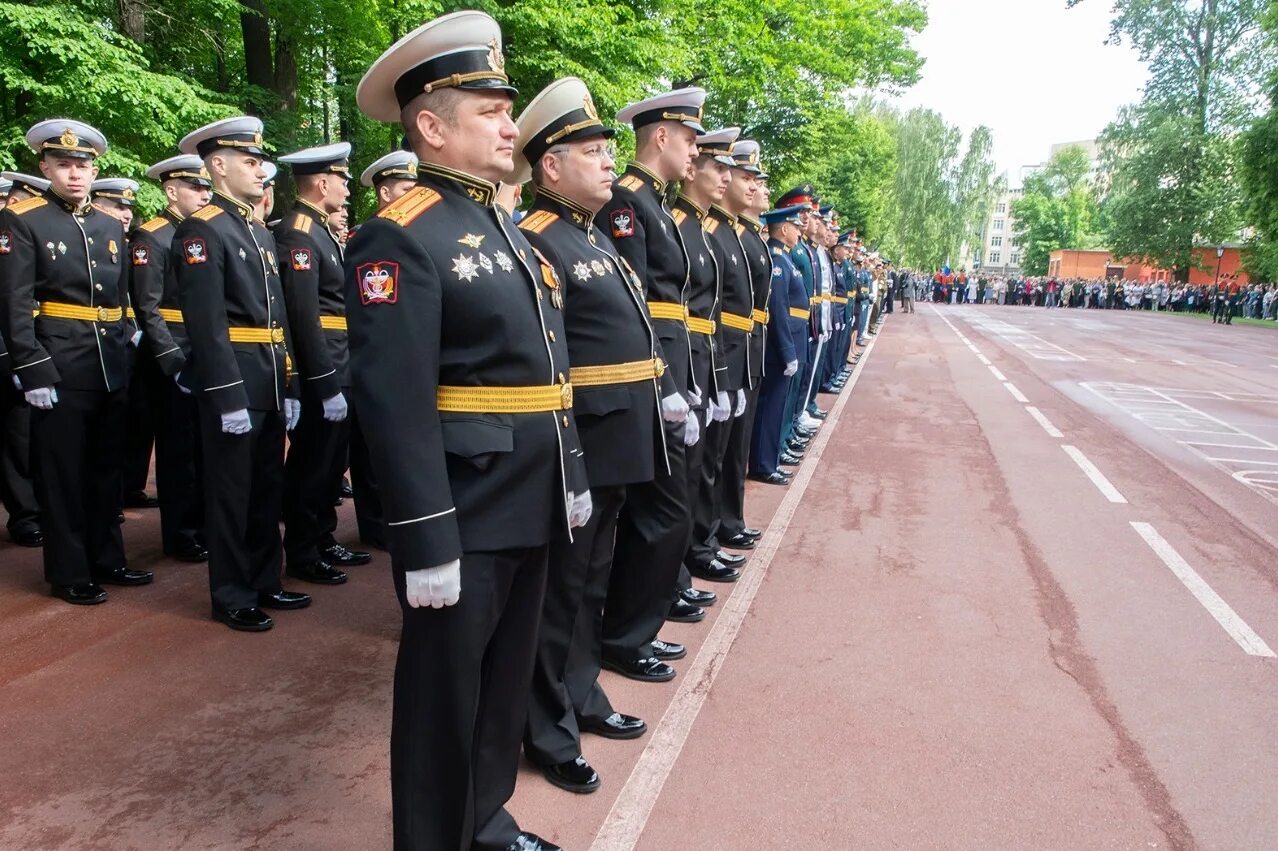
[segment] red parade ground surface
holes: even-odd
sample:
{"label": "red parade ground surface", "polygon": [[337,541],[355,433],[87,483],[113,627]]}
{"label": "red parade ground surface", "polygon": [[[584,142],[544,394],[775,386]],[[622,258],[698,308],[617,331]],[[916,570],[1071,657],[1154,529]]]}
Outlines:
{"label": "red parade ground surface", "polygon": [[[767,530],[737,586],[715,586],[722,599],[701,625],[668,625],[662,637],[690,645],[674,682],[651,686],[604,675],[615,706],[650,720],[650,734],[630,743],[587,737],[584,752],[604,778],[598,794],[573,797],[525,768],[512,808],[524,826],[571,849],[1152,848],[1278,849],[1278,658],[1278,367],[1272,332],[1120,312],[920,305],[916,316],[892,315],[843,396],[822,398],[833,412],[791,488],[750,486],[750,522]],[[155,585],[113,590],[108,605],[78,610],[46,596],[36,552],[0,545],[0,847],[38,849],[389,849],[387,733],[398,615],[382,555],[341,588],[315,588],[310,610],[279,613],[273,632],[237,635],[209,620],[204,569],[161,559],[155,511],[129,511],[125,534],[133,565],[157,569]],[[348,504],[341,532],[353,533]]]}

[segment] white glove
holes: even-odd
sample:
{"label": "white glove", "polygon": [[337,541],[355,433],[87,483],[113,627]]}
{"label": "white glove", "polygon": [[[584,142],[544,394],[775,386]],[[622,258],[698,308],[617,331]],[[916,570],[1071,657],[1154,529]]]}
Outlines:
{"label": "white glove", "polygon": [[185,395],[191,395],[192,391],[181,382],[181,372],[174,375],[174,381],[181,393]]}
{"label": "white glove", "polygon": [[664,421],[672,423],[681,423],[687,420],[690,408],[679,393],[673,393],[661,400],[661,411]]}
{"label": "white glove", "polygon": [[694,410],[689,415],[685,424],[684,444],[687,448],[693,446],[698,442],[700,434],[700,425],[698,417]]}
{"label": "white glove", "polygon": [[718,422],[724,422],[730,418],[732,412],[726,391],[721,391],[717,393],[717,397],[709,402],[709,411],[711,420]]}
{"label": "white glove", "polygon": [[737,391],[736,407],[733,416],[735,417],[741,417],[746,412],[746,396],[743,388]]}
{"label": "white glove", "polygon": [[348,404],[340,390],[336,395],[323,401],[323,416],[325,420],[332,422],[340,422],[346,419],[348,412]]}
{"label": "white glove", "polygon": [[795,375],[798,369],[798,359],[787,362],[785,366],[783,373],[784,376],[789,377]]}
{"label": "white glove", "polygon": [[299,399],[287,398],[284,401],[284,409],[286,424],[286,431],[292,431],[296,426],[300,417],[301,409],[301,403]]}
{"label": "white glove", "polygon": [[130,345],[136,348],[139,344],[144,333],[140,330],[136,330],[129,340]]}
{"label": "white glove", "polygon": [[589,490],[577,495],[570,491],[568,495],[570,504],[569,513],[569,528],[583,528],[589,522],[592,512],[592,502]]}
{"label": "white glove", "polygon": [[221,415],[221,424],[223,433],[236,435],[249,433],[252,427],[248,409],[241,409],[227,413]]}
{"label": "white glove", "polygon": [[437,609],[454,605],[460,600],[460,560],[456,560],[430,568],[405,572],[406,600],[411,607],[416,608],[427,606]]}
{"label": "white glove", "polygon": [[43,410],[51,410],[58,400],[56,388],[50,387],[42,387],[33,389],[25,392],[24,397],[26,401],[30,406]]}
{"label": "white glove", "polygon": [[700,388],[695,387],[688,392],[688,403],[690,407],[697,408],[701,406],[702,398]]}

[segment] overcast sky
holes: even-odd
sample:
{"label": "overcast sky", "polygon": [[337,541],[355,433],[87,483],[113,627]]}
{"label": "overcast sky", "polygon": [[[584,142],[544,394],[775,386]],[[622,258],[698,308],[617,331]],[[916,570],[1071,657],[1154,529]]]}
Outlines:
{"label": "overcast sky", "polygon": [[1015,183],[1022,165],[1045,161],[1051,143],[1093,138],[1112,120],[1119,106],[1138,100],[1147,73],[1129,46],[1106,46],[1111,0],[1086,0],[1074,9],[1066,9],[1066,0],[927,0],[929,23],[913,44],[926,61],[919,82],[896,101],[902,107],[922,106],[936,110],[966,133],[981,123],[992,127],[996,164]]}

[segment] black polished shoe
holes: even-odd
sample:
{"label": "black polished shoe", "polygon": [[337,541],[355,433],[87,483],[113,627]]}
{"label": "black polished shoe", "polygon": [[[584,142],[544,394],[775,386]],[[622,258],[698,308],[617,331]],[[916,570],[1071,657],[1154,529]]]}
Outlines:
{"label": "black polished shoe", "polygon": [[554,845],[529,832],[521,832],[516,839],[507,847],[506,851],[564,851],[560,846]]}
{"label": "black polished shoe", "polygon": [[787,446],[793,449],[804,450],[810,445],[812,439],[801,437],[795,435],[787,442]]}
{"label": "black polished shoe", "polygon": [[105,602],[108,597],[107,592],[96,583],[83,583],[63,586],[56,585],[52,586],[51,591],[52,595],[66,602],[76,605],[95,605]]}
{"label": "black polished shoe", "polygon": [[757,541],[763,534],[762,530],[756,529],[751,527],[747,527],[741,530],[741,533],[754,539]]}
{"label": "black polished shoe", "polygon": [[192,543],[170,551],[166,551],[166,555],[180,561],[192,563],[200,563],[208,561],[208,552],[206,548],[201,545]]}
{"label": "black polished shoe", "polygon": [[44,537],[41,530],[36,529],[11,534],[11,540],[16,544],[23,547],[34,548],[42,547],[44,544]]}
{"label": "black polished shoe", "polygon": [[696,577],[708,581],[726,583],[736,582],[740,577],[740,571],[733,567],[729,567],[716,559],[705,565],[699,564],[689,568],[689,572]]}
{"label": "black polished shoe", "polygon": [[654,657],[644,659],[623,661],[610,659],[605,656],[602,661],[602,667],[633,680],[656,683],[667,682],[675,678],[677,672],[671,666]]}
{"label": "black polished shoe", "polygon": [[819,420],[825,420],[828,416],[828,411],[823,410],[818,407],[814,407],[807,410],[808,415]]}
{"label": "black polished shoe", "polygon": [[339,496],[344,497],[353,498],[354,494],[352,485],[347,478],[343,478]]}
{"label": "black polished shoe", "polygon": [[722,541],[723,546],[735,549],[741,549],[746,550],[753,549],[756,543],[756,538],[749,536],[742,532],[740,532]]}
{"label": "black polished shoe", "polygon": [[215,606],[211,609],[213,619],[220,622],[237,631],[259,632],[271,629],[274,623],[271,617],[257,607],[228,610]]}
{"label": "black polished shoe", "polygon": [[154,580],[154,574],[150,571],[130,570],[126,566],[109,571],[93,571],[93,581],[97,584],[106,584],[122,586],[139,586],[149,584]]}
{"label": "black polished shoe", "polygon": [[840,389],[832,384],[830,385],[826,385],[819,388],[819,392],[825,394],[837,394]]}
{"label": "black polished shoe", "polygon": [[115,522],[118,524],[122,524],[127,520],[123,511],[118,511],[117,513]]}
{"label": "black polished shoe", "polygon": [[687,656],[686,647],[681,644],[670,642],[666,642],[658,638],[652,641],[652,646],[655,657],[663,661],[668,661],[681,659]]}
{"label": "black polished shoe", "polygon": [[784,453],[801,460],[806,456],[806,449],[793,444],[785,446]]}
{"label": "black polished shoe", "polygon": [[339,565],[344,567],[364,565],[371,561],[372,555],[367,552],[350,550],[339,544],[334,544],[320,550],[323,560],[330,565]]}
{"label": "black polished shoe", "polygon": [[286,575],[309,582],[317,584],[332,585],[344,584],[348,578],[347,574],[323,561],[316,561],[308,564],[298,565],[290,565],[286,570]]}
{"label": "black polished shoe", "polygon": [[680,595],[681,600],[686,603],[695,607],[706,607],[713,606],[717,601],[717,595],[713,592],[689,587],[691,588],[681,590]]}
{"label": "black polished shoe", "polygon": [[810,440],[817,432],[817,428],[809,428],[800,426],[796,426],[793,431],[794,434],[804,439]]}
{"label": "black polished shoe", "polygon": [[784,452],[779,459],[779,464],[789,466],[796,466],[800,464],[803,459],[789,452]]}
{"label": "black polished shoe", "polygon": [[789,478],[778,473],[767,474],[759,473],[750,473],[747,478],[754,481],[761,482],[766,484],[783,486],[789,484]]}
{"label": "black polished shoe", "polygon": [[559,788],[578,794],[590,793],[598,790],[600,783],[598,774],[583,757],[579,756],[573,760],[556,764],[538,766],[548,781]]}
{"label": "black polished shoe", "polygon": [[158,508],[160,504],[158,499],[147,495],[144,491],[134,491],[125,495],[123,502],[124,506],[130,508],[149,509]]}
{"label": "black polished shoe", "polygon": [[717,560],[729,566],[736,566],[745,563],[748,558],[744,555],[727,553],[723,550],[718,550],[714,556]]}
{"label": "black polished shoe", "polygon": [[703,609],[681,598],[672,603],[669,611],[665,619],[670,622],[685,623],[696,623],[704,619],[705,613]]}
{"label": "black polished shoe", "polygon": [[310,595],[304,593],[281,590],[274,592],[259,592],[258,597],[258,607],[282,610],[295,610],[308,607],[312,601]]}
{"label": "black polished shoe", "polygon": [[605,719],[578,717],[579,732],[595,734],[608,739],[625,740],[640,737],[646,732],[647,727],[644,721],[636,717],[614,712]]}

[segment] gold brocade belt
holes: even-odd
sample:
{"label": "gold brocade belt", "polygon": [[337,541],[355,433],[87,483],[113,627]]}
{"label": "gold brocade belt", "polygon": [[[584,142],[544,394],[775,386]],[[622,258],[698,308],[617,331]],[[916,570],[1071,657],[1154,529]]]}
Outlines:
{"label": "gold brocade belt", "polygon": [[284,330],[278,327],[272,328],[230,327],[227,332],[231,342],[242,343],[275,344],[282,344],[285,340]]}
{"label": "gold brocade belt", "polygon": [[321,328],[329,330],[347,331],[348,329],[346,317],[341,315],[320,315],[319,320]]}
{"label": "gold brocade belt", "polygon": [[574,367],[570,369],[571,383],[577,387],[599,386],[632,383],[661,378],[667,366],[658,358],[615,364]]}
{"label": "gold brocade belt", "polygon": [[648,301],[647,305],[652,319],[664,319],[684,322],[688,317],[688,310],[686,306],[678,303]]}
{"label": "gold brocade belt", "polygon": [[720,316],[720,321],[727,327],[747,332],[748,333],[753,330],[754,320],[749,316],[743,316],[726,312],[722,312]]}
{"label": "gold brocade belt", "polygon": [[790,307],[789,312],[790,316],[800,319],[807,320],[810,318],[810,311],[805,309]]}
{"label": "gold brocade belt", "polygon": [[767,324],[770,318],[770,314],[768,310],[753,309],[751,315],[755,323],[760,324]]}
{"label": "gold brocade belt", "polygon": [[123,309],[119,307],[92,307],[56,302],[40,302],[39,309],[39,314],[47,317],[95,322],[115,322],[121,320],[124,315]]}
{"label": "gold brocade belt", "polygon": [[550,412],[571,409],[573,400],[573,386],[570,382],[559,385],[517,387],[455,386],[438,386],[437,391],[437,410],[445,412],[504,414]]}
{"label": "gold brocade belt", "polygon": [[716,330],[716,323],[712,320],[702,318],[689,315],[686,321],[687,326],[691,331],[708,336],[712,336]]}

